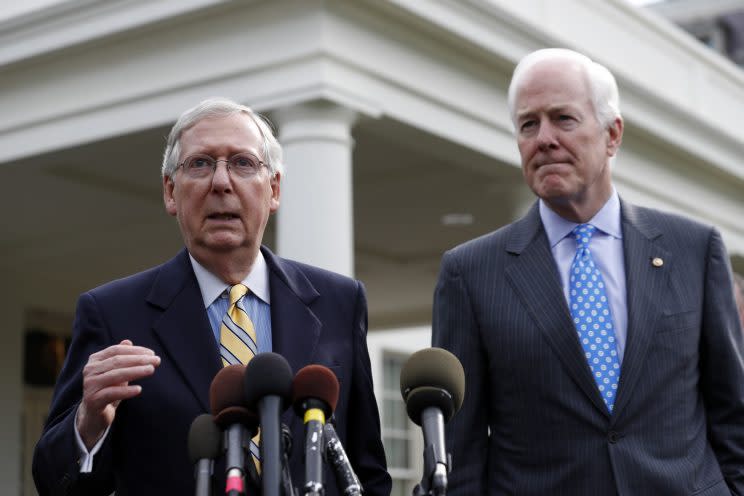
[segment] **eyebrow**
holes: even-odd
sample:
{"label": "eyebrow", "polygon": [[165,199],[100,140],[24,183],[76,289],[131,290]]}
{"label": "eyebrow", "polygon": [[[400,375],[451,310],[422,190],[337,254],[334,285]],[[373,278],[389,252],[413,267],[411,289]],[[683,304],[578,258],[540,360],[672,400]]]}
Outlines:
{"label": "eyebrow", "polygon": [[[570,103],[563,103],[555,105],[547,107],[546,113],[550,114],[558,112],[572,111],[576,111],[576,107]],[[533,115],[538,112],[532,110],[528,110],[524,111],[517,111],[516,115],[517,121],[522,119]]]}

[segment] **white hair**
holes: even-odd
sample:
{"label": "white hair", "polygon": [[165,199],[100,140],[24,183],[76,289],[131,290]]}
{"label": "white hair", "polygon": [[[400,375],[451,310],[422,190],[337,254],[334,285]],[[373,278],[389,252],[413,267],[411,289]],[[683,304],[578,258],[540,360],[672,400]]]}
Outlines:
{"label": "white hair", "polygon": [[515,100],[524,78],[534,66],[545,61],[562,61],[578,64],[585,74],[596,118],[600,125],[604,128],[608,128],[617,118],[621,117],[619,106],[619,93],[615,78],[607,68],[584,55],[569,49],[549,48],[535,51],[522,58],[515,68],[508,90],[508,107],[515,130],[517,126]]}
{"label": "white hair", "polygon": [[178,119],[169,133],[163,157],[161,172],[162,176],[172,177],[177,167],[180,154],[180,139],[183,132],[192,127],[205,118],[226,117],[239,113],[243,113],[249,116],[258,128],[262,138],[263,160],[272,176],[278,173],[283,174],[282,149],[274,133],[270,122],[247,106],[239,104],[229,99],[220,97],[212,97],[201,102],[196,106],[185,111]]}

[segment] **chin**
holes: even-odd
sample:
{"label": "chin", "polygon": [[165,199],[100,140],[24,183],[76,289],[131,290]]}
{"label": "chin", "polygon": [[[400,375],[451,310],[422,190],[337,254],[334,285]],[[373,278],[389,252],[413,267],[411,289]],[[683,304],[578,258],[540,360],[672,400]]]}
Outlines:
{"label": "chin", "polygon": [[245,246],[245,241],[242,237],[221,235],[222,236],[214,236],[207,239],[202,243],[199,243],[202,247],[215,252],[228,252]]}

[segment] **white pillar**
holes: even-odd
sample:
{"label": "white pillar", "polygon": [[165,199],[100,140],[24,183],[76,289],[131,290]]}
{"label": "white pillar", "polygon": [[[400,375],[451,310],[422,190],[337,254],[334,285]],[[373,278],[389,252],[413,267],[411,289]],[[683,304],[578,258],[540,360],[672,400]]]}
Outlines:
{"label": "white pillar", "polygon": [[3,292],[3,296],[0,300],[0,356],[0,390],[4,399],[0,404],[0,477],[2,494],[19,495],[21,491],[21,462],[22,442],[21,435],[23,431],[21,421],[22,416],[23,360],[23,304],[12,288],[17,287],[10,277],[1,277],[8,290]]}
{"label": "white pillar", "polygon": [[311,102],[280,109],[274,112],[274,120],[279,129],[279,140],[283,147],[286,174],[281,181],[281,195],[277,221],[277,250],[279,255],[321,267],[353,277],[354,266],[352,155],[353,141],[351,129],[357,115],[353,110],[328,102]]}

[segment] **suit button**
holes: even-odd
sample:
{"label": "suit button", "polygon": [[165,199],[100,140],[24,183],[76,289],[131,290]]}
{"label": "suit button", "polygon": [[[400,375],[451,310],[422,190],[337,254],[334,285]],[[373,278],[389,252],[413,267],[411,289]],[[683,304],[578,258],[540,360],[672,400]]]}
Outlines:
{"label": "suit button", "polygon": [[618,442],[621,437],[621,436],[618,432],[614,431],[609,431],[608,436],[608,441],[612,444],[614,444]]}

